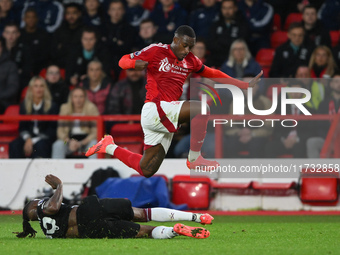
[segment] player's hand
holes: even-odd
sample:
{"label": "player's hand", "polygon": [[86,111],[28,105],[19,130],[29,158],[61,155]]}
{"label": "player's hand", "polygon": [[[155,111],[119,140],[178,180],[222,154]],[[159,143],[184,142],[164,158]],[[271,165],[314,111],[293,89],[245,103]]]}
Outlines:
{"label": "player's hand", "polygon": [[45,178],[45,182],[49,184],[53,189],[55,189],[59,186],[58,185],[62,184],[62,181],[57,177],[51,174],[47,175]]}
{"label": "player's hand", "polygon": [[72,139],[69,141],[69,150],[72,152],[77,151],[81,146],[80,142],[76,141],[78,140]]}
{"label": "player's hand", "polygon": [[260,82],[261,78],[261,77],[263,74],[263,70],[261,70],[261,72],[252,79],[249,83],[249,87],[253,87],[258,83]]}
{"label": "player's hand", "polygon": [[27,155],[27,157],[31,155],[33,151],[33,143],[31,138],[28,138],[25,142],[24,147],[24,151],[26,157]]}
{"label": "player's hand", "polygon": [[148,62],[140,60],[136,60],[135,65],[135,70],[141,71],[146,69],[148,65]]}

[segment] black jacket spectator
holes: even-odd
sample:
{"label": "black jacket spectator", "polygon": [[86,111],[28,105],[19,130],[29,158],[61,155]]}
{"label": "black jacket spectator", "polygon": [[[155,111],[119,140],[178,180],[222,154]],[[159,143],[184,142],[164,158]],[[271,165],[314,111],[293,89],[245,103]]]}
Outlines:
{"label": "black jacket spectator", "polygon": [[295,52],[289,40],[280,46],[276,49],[275,54],[269,75],[271,77],[293,77],[295,73],[296,67],[303,65],[308,65],[311,54],[313,49],[309,46],[303,45]]}
{"label": "black jacket spectator", "polygon": [[161,0],[159,4],[155,6],[154,10],[151,12],[150,17],[158,27],[158,35],[161,39],[163,43],[171,43],[173,36],[174,32],[178,27],[187,23],[187,12],[178,4],[173,1],[163,1],[167,3],[165,3]]}
{"label": "black jacket spectator", "polygon": [[140,114],[142,107],[144,103],[146,92],[145,86],[146,82],[144,77],[141,71],[127,70],[127,78],[124,79],[116,83],[113,88],[112,88],[108,97],[106,109],[105,114]]}
{"label": "black jacket spectator", "polygon": [[17,96],[19,91],[19,80],[17,68],[14,62],[10,60],[9,53],[5,52],[2,46],[2,42],[0,40],[0,114],[4,113],[4,112],[9,105],[16,103]]}
{"label": "black jacket spectator", "polygon": [[74,48],[80,44],[80,40],[83,26],[81,15],[81,7],[75,4],[70,4],[65,7],[65,20],[61,26],[61,27],[57,29],[53,36],[52,40],[51,49],[51,54],[52,62],[62,68],[65,68],[67,59],[71,52],[73,52]]}
{"label": "black jacket spectator", "polygon": [[209,2],[208,0],[208,3],[214,3],[212,6],[204,5],[200,8],[191,12],[190,15],[189,24],[195,31],[197,37],[202,37],[206,39],[208,39],[210,28],[214,22],[218,21],[219,17],[220,4],[215,1],[213,2]]}
{"label": "black jacket spectator", "polygon": [[230,47],[234,40],[238,39],[242,39],[246,41],[246,39],[248,36],[248,30],[246,21],[241,14],[237,12],[237,8],[236,1],[232,0],[223,0],[221,4],[221,13],[220,20],[213,24],[211,28],[209,38],[207,41],[207,47],[209,52],[210,50],[210,55],[206,63],[210,66],[214,66],[219,67],[228,58],[229,52]]}
{"label": "black jacket spectator", "polygon": [[31,74],[35,75],[39,74],[40,70],[44,68],[48,63],[49,52],[50,44],[49,46],[50,40],[49,41],[50,35],[42,29],[37,27],[38,23],[38,17],[36,11],[33,9],[27,9],[24,15],[23,19],[25,22],[25,26],[20,32],[21,34],[20,39],[23,44],[29,49],[30,56],[31,70]]}
{"label": "black jacket spectator", "polygon": [[[56,133],[57,121],[46,121],[31,120],[27,121],[20,121],[19,128],[20,136],[9,144],[9,158],[23,158],[27,157],[36,158],[42,157],[43,158],[47,158],[51,156],[51,147],[56,137]],[[31,79],[25,98],[20,107],[20,114],[23,115],[29,114],[36,115],[54,115],[58,114],[58,110],[56,106],[52,101],[51,96],[44,79],[38,76],[36,76]]]}
{"label": "black jacket spectator", "polygon": [[108,75],[110,75],[110,68],[112,59],[110,57],[108,49],[105,46],[101,45],[97,45],[94,49],[92,56],[90,58],[86,58],[84,55],[84,51],[83,47],[79,46],[75,48],[68,58],[66,66],[66,80],[68,83],[70,79],[73,75],[77,75],[80,79],[80,77],[86,74],[88,64],[93,60],[97,60],[101,62],[103,66],[103,71]]}

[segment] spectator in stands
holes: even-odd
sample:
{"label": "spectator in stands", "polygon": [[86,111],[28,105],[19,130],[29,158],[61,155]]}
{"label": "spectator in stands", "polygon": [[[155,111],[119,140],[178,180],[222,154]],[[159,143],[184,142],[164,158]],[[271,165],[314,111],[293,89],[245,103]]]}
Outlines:
{"label": "spectator in stands", "polygon": [[210,55],[207,62],[208,65],[213,66],[219,67],[228,57],[230,46],[234,40],[238,39],[242,39],[246,40],[247,36],[247,26],[246,22],[243,17],[237,14],[238,7],[235,0],[222,0],[221,5],[221,11],[222,15],[219,21],[215,22],[212,26],[210,32],[209,40],[207,42],[208,50],[210,51]]}
{"label": "spectator in stands", "polygon": [[38,19],[37,12],[32,8],[28,8],[25,12],[23,19],[25,24],[24,28],[21,29],[20,34],[21,34],[20,39],[23,44],[24,45],[29,48],[30,57],[29,61],[31,66],[31,73],[34,75],[38,75],[41,70],[47,65],[48,61],[50,45],[49,35],[42,29],[38,28]]}
{"label": "spectator in stands", "polygon": [[[20,136],[9,144],[9,158],[23,158],[27,157],[34,158],[49,158],[51,155],[51,147],[56,135],[56,122],[52,121],[43,121],[33,120],[29,121],[20,121],[19,130]],[[38,76],[34,76],[29,83],[25,99],[21,104],[20,109],[20,115],[53,115],[58,114],[57,108],[53,102],[45,80]]]}
{"label": "spectator in stands", "polygon": [[189,25],[195,30],[197,38],[198,37],[202,37],[206,39],[208,39],[210,28],[214,22],[217,22],[219,18],[220,5],[218,4],[216,0],[202,0],[202,3],[204,5],[200,8],[191,12],[190,14]]}
{"label": "spectator in stands", "polygon": [[204,63],[206,62],[206,58],[207,52],[205,40],[201,39],[202,38],[197,38],[196,41],[196,43],[192,49],[192,53],[202,61],[202,63]]}
{"label": "spectator in stands", "polygon": [[46,82],[50,91],[52,97],[52,101],[57,105],[59,111],[60,106],[67,101],[69,92],[69,89],[61,77],[60,68],[55,65],[51,65],[47,67],[46,72]]}
{"label": "spectator in stands", "polygon": [[145,99],[146,91],[145,87],[146,83],[144,71],[139,71],[130,69],[132,70],[126,70],[127,76],[126,78],[116,83],[111,90],[108,97],[108,101],[105,113],[108,114],[140,114]]}
{"label": "spectator in stands", "polygon": [[336,64],[333,57],[331,50],[326,46],[321,45],[316,48],[315,49],[312,54],[309,63],[309,67],[311,71],[311,77],[314,78],[329,78],[333,75],[337,68]]}
{"label": "spectator in stands", "polygon": [[67,59],[70,55],[74,48],[79,45],[82,31],[83,28],[81,6],[74,3],[70,3],[65,6],[65,19],[61,27],[57,29],[53,36],[52,41],[52,53],[51,51],[52,62],[62,68],[65,68]]}
{"label": "spectator in stands", "polygon": [[89,63],[93,60],[99,60],[102,64],[106,75],[110,75],[110,66],[112,66],[109,51],[104,45],[100,45],[100,42],[98,42],[96,32],[93,28],[89,27],[83,29],[81,37],[81,45],[72,49],[73,51],[68,58],[66,66],[66,82],[74,86],[78,84],[82,80],[86,77],[87,67]]}
{"label": "spectator in stands", "polygon": [[83,21],[84,25],[90,27],[90,26],[96,28],[96,30],[102,34],[103,34],[104,25],[105,23],[105,19],[104,14],[102,10],[101,5],[99,0],[85,0],[84,4],[83,17]]}
{"label": "spectator in stands", "polygon": [[3,33],[3,37],[5,41],[4,45],[7,51],[9,52],[11,60],[12,60],[16,63],[18,70],[20,82],[20,89],[19,94],[22,89],[27,84],[30,79],[31,73],[31,63],[30,59],[31,57],[28,46],[23,44],[20,39],[20,31],[18,26],[14,23],[9,23],[5,25]]}
{"label": "spectator in stands", "polygon": [[304,83],[304,87],[310,91],[311,93],[311,100],[305,104],[307,107],[313,109],[314,111],[318,111],[319,105],[323,100],[325,97],[325,86],[321,83],[314,79],[311,79],[310,69],[306,66],[299,66],[296,71],[295,78],[299,79],[300,80]]}
{"label": "spectator in stands", "polygon": [[174,2],[174,0],[160,0],[158,6],[157,4],[152,12],[151,11],[150,17],[155,23],[158,27],[158,31],[157,33],[163,43],[171,43],[173,35],[176,28],[187,23],[187,13],[179,4]]}
{"label": "spectator in stands", "polygon": [[[321,114],[332,115],[340,113],[340,73],[335,73],[332,77],[332,79],[330,83],[331,93],[330,97],[326,98],[321,103],[317,112],[317,114]],[[318,131],[317,136],[309,138],[307,141],[307,158],[320,158],[320,153],[329,130],[331,124],[331,120],[329,121],[321,121],[319,119],[316,126]]]}
{"label": "spectator in stands", "polygon": [[322,23],[318,20],[317,15],[317,8],[311,5],[308,5],[304,7],[302,15],[303,20],[302,23],[305,29],[305,38],[308,42],[312,42],[317,46],[321,45],[325,45],[328,47],[332,46],[331,45],[331,41],[328,29],[325,29]]}
{"label": "spectator in stands", "polygon": [[[58,29],[62,22],[64,9],[62,4],[61,3],[57,1],[43,0],[30,0],[32,1],[27,1],[23,10],[22,15],[23,16],[26,11],[27,8],[31,8],[35,9],[38,15],[38,27],[45,30],[49,33],[53,33]],[[22,20],[21,24],[21,28],[25,26],[24,22],[26,21]]]}
{"label": "spectator in stands", "polygon": [[[88,148],[96,144],[97,130],[96,125],[96,121],[86,121],[74,120],[72,121],[60,120],[58,124],[57,133],[57,141],[55,141],[52,147],[52,158],[63,158],[75,152],[85,153]],[[68,102],[62,105],[60,111],[59,115],[64,116],[64,115],[79,116],[95,116],[99,115],[97,107],[87,99],[85,88],[77,87],[71,91]],[[89,158],[96,158],[95,154]]]}
{"label": "spectator in stands", "polygon": [[6,51],[2,40],[0,40],[0,114],[3,114],[9,105],[16,104],[17,100],[17,96],[19,92],[19,80],[17,68],[14,62],[10,58],[9,53]]}
{"label": "spectator in stands", "polygon": [[319,16],[324,25],[326,29],[331,30],[339,30],[340,28],[340,0],[325,0],[324,4],[321,7],[319,11]]}
{"label": "spectator in stands", "polygon": [[[280,123],[275,126],[273,135],[273,139],[267,144],[265,152],[265,156],[269,158],[274,158],[283,155],[291,155],[295,158],[306,158],[306,143],[307,139],[314,136],[315,127],[311,125],[309,121],[305,121],[299,120],[297,127],[283,127]],[[287,115],[300,115],[301,113],[299,108],[297,108],[295,104],[287,104],[286,111]],[[304,87],[304,83],[298,79],[291,79],[289,86],[294,87],[300,88]],[[288,97],[294,99],[302,98],[305,95],[302,93],[294,92],[292,93],[288,93]],[[276,113],[280,115],[281,109],[280,102],[279,101]],[[294,122],[286,121],[286,125],[294,125]],[[309,112],[313,113],[315,112],[304,105],[308,110]]]}
{"label": "spectator in stands", "polygon": [[[248,157],[253,158],[264,158],[264,148],[269,136],[272,134],[273,129],[270,122],[264,122],[264,125],[260,128],[242,127],[242,125],[236,125],[232,127],[227,127],[225,132],[227,136],[226,148],[225,152],[227,157],[234,158],[240,157],[239,154],[242,151],[248,151],[249,153]],[[255,109],[260,110],[264,110],[269,109],[272,104],[268,98],[264,96],[259,93],[259,86],[260,85],[256,84],[253,89],[253,104]],[[246,74],[243,81],[249,82],[255,75]],[[247,104],[245,107],[245,114],[251,114],[250,110],[249,110]],[[229,114],[233,114],[233,105],[231,104],[229,109]],[[243,90],[246,99],[247,97],[247,90]]]}
{"label": "spectator in stands", "polygon": [[293,77],[295,73],[297,66],[303,65],[307,65],[312,51],[312,48],[308,45],[304,43],[304,29],[301,23],[292,23],[288,30],[288,36],[289,40],[285,43],[281,45],[276,49],[275,54],[270,71],[269,76],[282,78]]}
{"label": "spectator in stands", "polygon": [[139,28],[139,37],[140,37],[136,47],[138,51],[139,50],[142,49],[153,43],[155,43],[159,42],[159,40],[157,40],[156,32],[157,34],[157,27],[154,22],[150,19],[146,19],[142,21],[141,22]]}
{"label": "spectator in stands", "polygon": [[0,35],[2,34],[5,24],[9,23],[10,22],[16,22],[14,12],[12,6],[13,8],[13,1],[11,0],[0,0]]}
{"label": "spectator in stands", "polygon": [[105,33],[106,37],[106,43],[111,52],[111,63],[113,63],[113,67],[115,79],[118,79],[121,70],[118,64],[120,58],[125,54],[132,52],[132,49],[135,44],[136,32],[134,28],[126,21],[124,19],[125,10],[124,3],[120,0],[112,0],[109,5],[108,13],[110,17],[109,21],[106,25],[106,29]]}
{"label": "spectator in stands", "polygon": [[260,65],[253,59],[245,41],[241,39],[236,39],[231,45],[230,50],[229,57],[226,62],[223,63],[220,70],[225,73],[233,77],[238,78],[242,78],[246,74],[258,74],[261,70]]}
{"label": "spectator in stands", "polygon": [[270,48],[270,34],[272,29],[272,25],[274,13],[274,9],[270,4],[266,3],[262,0],[242,0],[238,2],[238,6],[244,17],[247,20],[250,34],[249,39],[249,43],[250,49],[253,55],[256,55],[257,51],[262,48]]}
{"label": "spectator in stands", "polygon": [[111,87],[111,80],[105,74],[101,62],[96,60],[92,60],[88,65],[87,76],[79,85],[85,89],[86,89],[89,100],[96,105],[98,109],[100,114],[104,114],[107,102],[107,98],[109,94]]}
{"label": "spectator in stands", "polygon": [[126,15],[127,20],[130,24],[131,25],[137,28],[139,27],[141,22],[149,17],[150,12],[142,7],[142,5],[144,1],[142,0],[127,0],[127,4]]}

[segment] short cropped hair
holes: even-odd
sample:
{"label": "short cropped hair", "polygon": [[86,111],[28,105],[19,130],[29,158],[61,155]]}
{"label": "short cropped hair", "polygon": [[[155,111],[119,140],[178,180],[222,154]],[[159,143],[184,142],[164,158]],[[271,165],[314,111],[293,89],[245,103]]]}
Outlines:
{"label": "short cropped hair", "polygon": [[191,27],[186,25],[181,25],[183,26],[178,27],[175,32],[175,36],[181,37],[183,36],[187,36],[192,38],[196,38],[196,35],[194,31]]}
{"label": "short cropped hair", "polygon": [[68,3],[70,4],[66,4],[64,8],[66,10],[68,8],[75,8],[80,12],[82,12],[82,6],[80,4],[74,3]]}
{"label": "short cropped hair", "polygon": [[291,23],[288,29],[288,33],[289,32],[294,29],[296,28],[300,28],[304,30],[304,28],[301,22],[294,22],[292,23]]}

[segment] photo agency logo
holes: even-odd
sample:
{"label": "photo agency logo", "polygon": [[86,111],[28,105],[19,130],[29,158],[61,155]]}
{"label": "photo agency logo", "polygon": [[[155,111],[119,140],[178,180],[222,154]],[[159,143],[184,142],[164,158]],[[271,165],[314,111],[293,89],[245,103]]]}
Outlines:
{"label": "photo agency logo", "polygon": [[[299,111],[305,115],[312,115],[303,104],[308,102],[311,98],[311,94],[310,91],[304,88],[290,87],[282,87],[280,94],[275,86],[272,89],[272,104],[269,109],[263,110],[255,109],[253,102],[253,88],[249,87],[247,90],[247,95],[246,100],[242,89],[230,84],[223,84],[219,83],[212,86],[198,81],[199,85],[199,89],[206,93],[201,94],[201,115],[207,115],[207,110],[208,102],[207,95],[210,96],[216,106],[217,106],[216,97],[219,101],[222,108],[223,106],[222,101],[220,96],[216,89],[218,89],[220,93],[225,89],[229,90],[232,96],[232,115],[245,115],[245,103],[247,103],[248,108],[251,113],[258,116],[266,116],[274,114],[277,111],[279,94],[281,101],[280,105],[281,113],[280,111],[281,116],[287,116],[287,106],[295,106]],[[238,125],[238,127],[263,127],[266,121],[271,122],[271,126],[274,127],[274,123],[279,123],[284,127],[297,127],[298,121],[294,119],[274,119],[269,117],[265,119],[245,119],[236,121],[232,119],[213,119],[213,128],[217,125],[228,125],[231,127]],[[301,98],[290,98],[289,95],[293,93],[300,93],[302,94]]]}

